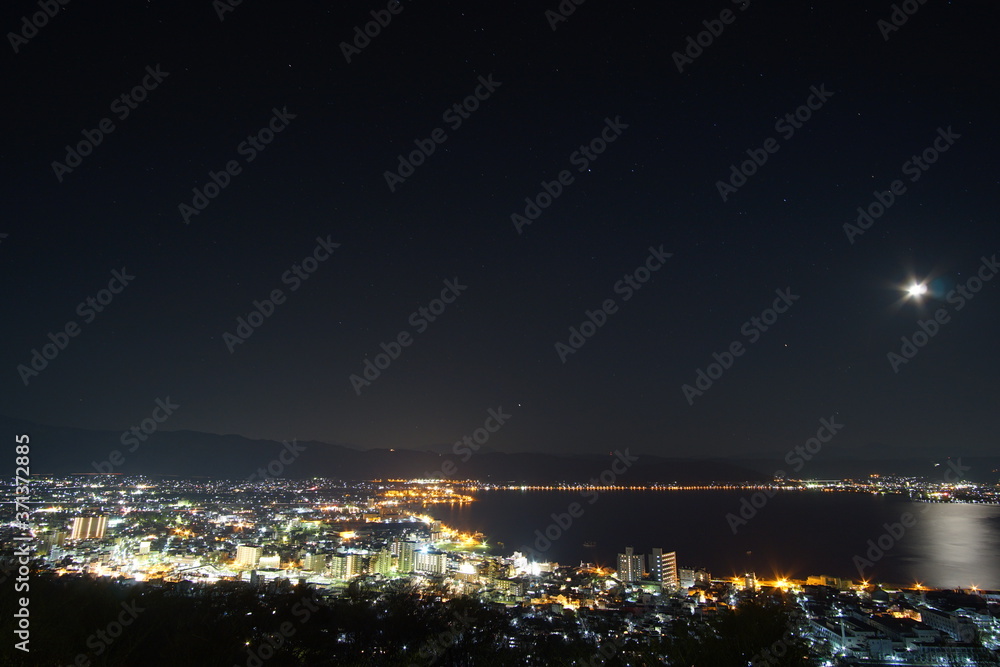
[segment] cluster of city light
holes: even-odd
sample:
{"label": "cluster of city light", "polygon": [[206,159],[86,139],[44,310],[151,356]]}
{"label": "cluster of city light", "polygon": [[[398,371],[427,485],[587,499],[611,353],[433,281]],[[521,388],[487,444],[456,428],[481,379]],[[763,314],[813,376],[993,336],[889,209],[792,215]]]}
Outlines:
{"label": "cluster of city light", "polygon": [[423,487],[425,488],[393,489],[388,489],[383,492],[383,496],[388,499],[397,499],[419,501],[423,503],[470,503],[474,501],[474,498],[466,495],[456,494],[452,488]]}

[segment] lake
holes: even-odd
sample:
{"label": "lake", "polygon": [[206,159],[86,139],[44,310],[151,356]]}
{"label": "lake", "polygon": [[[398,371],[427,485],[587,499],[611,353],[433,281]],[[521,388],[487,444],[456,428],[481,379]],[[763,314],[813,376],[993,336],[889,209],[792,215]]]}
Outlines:
{"label": "lake", "polygon": [[[637,553],[648,553],[653,546],[676,552],[680,567],[706,567],[714,577],[726,577],[752,570],[763,580],[777,575],[796,578],[822,574],[860,580],[859,563],[869,580],[901,584],[919,583],[936,588],[1000,588],[1000,506],[950,503],[914,503],[902,496],[806,491],[782,491],[751,513],[744,507],[745,520],[735,521],[741,511],[741,498],[751,499],[752,491],[712,490],[662,491],[587,492],[555,491],[481,491],[473,494],[477,501],[468,505],[432,506],[429,513],[453,527],[466,531],[482,531],[490,543],[504,542],[495,552],[507,555],[522,545],[532,547],[541,558],[575,566],[581,561],[616,567],[616,554],[633,545]],[[560,515],[559,526],[551,514]]]}

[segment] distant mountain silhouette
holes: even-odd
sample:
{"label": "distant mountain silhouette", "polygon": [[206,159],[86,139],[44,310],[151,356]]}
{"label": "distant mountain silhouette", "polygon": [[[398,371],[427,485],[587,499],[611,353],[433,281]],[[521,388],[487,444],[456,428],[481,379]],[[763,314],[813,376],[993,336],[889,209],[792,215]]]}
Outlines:
{"label": "distant mountain silhouette", "polygon": [[958,480],[987,483],[997,483],[1000,478],[1000,457],[967,456],[936,457],[916,456],[909,458],[884,456],[876,458],[855,458],[848,456],[826,456],[822,452],[810,461],[804,462],[798,473],[781,458],[767,459],[762,458],[733,460],[733,464],[751,469],[769,476],[778,470],[785,470],[788,476],[805,479],[821,479],[866,478],[871,474],[922,477],[928,480],[958,481]]}
{"label": "distant mountain silhouette", "polygon": [[[343,445],[314,441],[296,441],[293,447],[303,448],[296,454],[289,450],[281,464],[278,456],[289,449],[280,442],[190,431],[156,431],[143,442],[131,441],[123,446],[119,432],[45,426],[0,415],[0,432],[11,435],[25,433],[31,436],[31,472],[38,474],[97,473],[93,463],[107,462],[116,449],[123,461],[112,468],[115,473],[239,479],[246,478],[277,460],[270,472],[286,478],[326,477],[347,480],[434,477],[520,483],[583,482],[599,477],[615,460],[614,455],[566,455],[545,453],[481,451],[463,457],[437,447],[432,451],[375,449],[365,451]],[[663,482],[700,483],[768,480],[778,468],[804,478],[866,477],[869,473],[916,475],[934,479],[947,471],[947,459],[857,459],[816,456],[797,473],[780,459],[714,459],[668,458],[630,450],[639,460],[617,478],[620,484]],[[1000,457],[963,457],[965,479],[994,482],[1000,479]],[[455,466],[451,474],[443,474],[442,467],[449,461]]]}
{"label": "distant mountain silhouette", "polygon": [[[280,442],[188,431],[156,431],[143,442],[122,445],[120,432],[53,427],[0,416],[0,431],[9,434],[29,433],[31,440],[31,471],[36,474],[97,473],[93,463],[108,462],[115,449],[123,459],[112,469],[115,473],[239,479],[246,478],[287,452],[278,476],[295,479],[318,477],[350,480],[421,477],[431,475],[452,479],[472,479],[532,483],[585,482],[607,470],[615,460],[615,455],[563,455],[540,453],[475,452],[465,461],[450,452],[442,454],[427,451],[377,449],[364,451],[342,445],[313,441],[296,441],[293,445],[304,449],[296,455]],[[765,480],[768,475],[726,461],[668,458],[629,451],[640,459],[618,477],[618,483],[681,482],[685,483]],[[454,470],[449,476],[440,472],[447,460],[453,462]],[[272,472],[280,468],[275,463]]]}

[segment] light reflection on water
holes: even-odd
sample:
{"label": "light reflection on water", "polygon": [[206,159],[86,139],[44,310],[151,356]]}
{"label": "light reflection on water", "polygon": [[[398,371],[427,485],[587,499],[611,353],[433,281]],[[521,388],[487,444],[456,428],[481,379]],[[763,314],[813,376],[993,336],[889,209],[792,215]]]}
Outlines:
{"label": "light reflection on water", "polygon": [[995,587],[1000,583],[1000,506],[944,503],[918,504],[914,514],[918,521],[911,529],[913,537],[903,536],[898,547],[906,552],[901,558],[901,564],[914,580],[939,588],[967,588],[973,585]]}

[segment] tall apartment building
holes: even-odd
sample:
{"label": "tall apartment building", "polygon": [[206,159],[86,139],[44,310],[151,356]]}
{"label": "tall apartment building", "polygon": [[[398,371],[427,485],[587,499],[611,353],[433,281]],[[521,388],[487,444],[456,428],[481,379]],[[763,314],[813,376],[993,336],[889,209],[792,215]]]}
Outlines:
{"label": "tall apartment building", "polygon": [[61,548],[64,544],[66,539],[70,536],[69,532],[62,530],[53,530],[53,531],[45,535],[45,543],[50,548],[57,546]]}
{"label": "tall apartment building", "polygon": [[618,562],[617,575],[620,580],[626,582],[632,582],[639,581],[642,577],[644,569],[644,556],[633,553],[633,547],[626,547],[625,552],[618,554]]}
{"label": "tall apartment building", "polygon": [[325,570],[327,562],[327,556],[324,554],[306,554],[302,560],[302,569],[304,570],[316,572],[322,572]]}
{"label": "tall apartment building", "polygon": [[399,543],[398,562],[398,572],[405,574],[412,572],[415,566],[415,559],[417,543],[412,541],[404,541]]}
{"label": "tall apartment building", "polygon": [[381,551],[373,558],[371,570],[375,573],[381,574],[384,576],[388,576],[392,573],[393,565],[393,556],[390,549],[385,549]]}
{"label": "tall apartment building", "polygon": [[677,565],[676,552],[665,552],[659,548],[653,548],[649,557],[649,565],[650,577],[652,580],[660,582],[663,588],[672,589],[676,589],[679,585],[679,577]]}
{"label": "tall apartment building", "polygon": [[260,560],[263,551],[262,547],[257,546],[239,545],[237,549],[235,564],[238,567],[256,568]]}
{"label": "tall apartment building", "polygon": [[345,554],[347,555],[336,554],[331,557],[330,562],[330,576],[339,579],[347,579],[362,574],[364,570],[362,557],[356,554]]}
{"label": "tall apartment building", "polygon": [[447,567],[447,555],[443,553],[429,553],[417,552],[415,556],[415,561],[414,570],[420,572],[429,572],[433,574],[445,574]]}
{"label": "tall apartment building", "polygon": [[342,555],[332,555],[330,561],[329,565],[330,573],[330,577],[338,579],[347,579],[347,563],[346,556]]}
{"label": "tall apartment building", "polygon": [[107,516],[98,516],[94,517],[77,517],[73,519],[71,539],[75,540],[92,539],[100,539],[105,536],[107,521]]}

